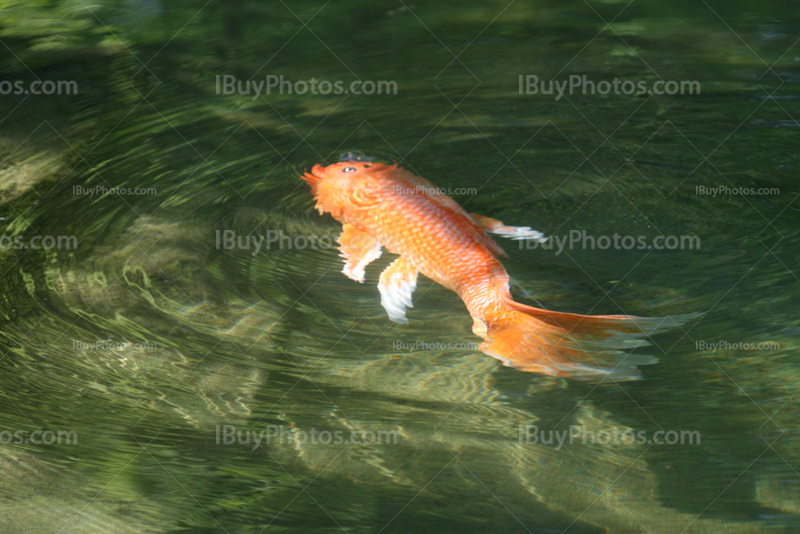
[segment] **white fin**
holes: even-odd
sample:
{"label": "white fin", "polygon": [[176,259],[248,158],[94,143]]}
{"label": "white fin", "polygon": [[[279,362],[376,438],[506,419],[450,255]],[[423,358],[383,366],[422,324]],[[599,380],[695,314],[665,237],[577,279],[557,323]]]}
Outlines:
{"label": "white fin", "polygon": [[351,258],[344,254],[340,255],[345,258],[345,265],[342,271],[348,277],[358,282],[363,282],[365,275],[365,269],[368,264],[380,257],[382,253],[382,249],[380,244],[369,250],[359,258]]}
{"label": "white fin", "polygon": [[345,223],[343,226],[343,230],[337,241],[341,252],[340,256],[345,259],[345,265],[342,271],[348,277],[358,282],[363,282],[365,275],[365,269],[368,264],[380,257],[382,253],[381,244],[374,238],[367,233],[359,230],[351,224]]}
{"label": "white fin", "polygon": [[400,256],[381,273],[378,287],[381,295],[381,303],[392,321],[402,324],[408,323],[405,313],[407,308],[413,307],[412,300],[412,294],[416,287],[418,270]]}
{"label": "white fin", "polygon": [[501,221],[492,218],[477,214],[469,214],[472,218],[486,233],[499,235],[516,240],[534,240],[544,244],[548,238],[544,234],[529,227],[523,227],[507,226]]}
{"label": "white fin", "polygon": [[489,233],[498,235],[515,240],[531,240],[543,243],[547,242],[548,238],[541,232],[534,230],[529,227],[502,226],[491,229],[486,229],[486,232]]}

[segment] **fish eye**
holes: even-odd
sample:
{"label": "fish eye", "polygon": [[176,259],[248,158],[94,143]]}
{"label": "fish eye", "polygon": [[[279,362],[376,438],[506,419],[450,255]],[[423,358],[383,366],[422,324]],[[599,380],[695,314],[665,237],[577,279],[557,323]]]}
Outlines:
{"label": "fish eye", "polygon": [[356,168],[352,167],[348,167],[342,170],[344,171],[341,172],[355,172],[356,170]]}

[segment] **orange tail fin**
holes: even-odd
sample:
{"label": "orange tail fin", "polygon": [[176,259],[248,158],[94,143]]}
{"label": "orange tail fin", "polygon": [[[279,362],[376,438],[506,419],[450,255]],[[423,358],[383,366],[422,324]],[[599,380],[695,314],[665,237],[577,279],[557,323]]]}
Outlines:
{"label": "orange tail fin", "polygon": [[651,344],[646,337],[678,326],[703,314],[692,314],[660,318],[648,318],[619,315],[594,316],[548,311],[509,301],[509,305],[513,311],[512,321],[506,325],[489,325],[484,342],[480,347],[482,351],[501,360],[507,365],[526,371],[581,380],[601,380],[606,377],[618,381],[642,378],[637,366],[657,363],[657,357],[629,354],[630,350]]}

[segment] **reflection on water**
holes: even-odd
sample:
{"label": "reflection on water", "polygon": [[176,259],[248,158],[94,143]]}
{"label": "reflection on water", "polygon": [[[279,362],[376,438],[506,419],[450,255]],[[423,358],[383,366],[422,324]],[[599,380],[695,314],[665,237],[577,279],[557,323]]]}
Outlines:
{"label": "reflection on water", "polygon": [[[89,7],[54,1],[49,7],[13,0],[0,9],[0,38],[16,54],[0,58],[5,79],[76,79],[78,96],[8,95],[0,139],[3,236],[75,236],[77,249],[1,249],[0,534],[43,532],[247,532],[286,531],[737,532],[792,531],[799,526],[797,320],[794,304],[798,244],[796,188],[797,53],[790,49],[798,22],[789,6],[641,4],[519,4],[476,3],[384,6],[353,2],[330,4],[100,2]],[[318,215],[299,171],[352,150],[398,161],[444,188],[477,188],[477,195],[456,197],[467,209],[552,235],[699,236],[703,246],[690,250],[516,249],[504,242],[520,300],[564,311],[658,316],[706,311],[697,326],[656,336],[652,349],[660,359],[638,384],[596,386],[518,372],[459,344],[477,342],[464,306],[453,293],[422,279],[406,326],[388,322],[375,284],[391,257],[375,261],[362,285],[343,277],[335,241],[339,225]],[[564,78],[576,73],[592,79],[699,79],[702,95],[663,97],[567,95],[562,99],[518,93],[518,75]],[[302,80],[397,80],[398,95],[216,95],[215,75]],[[780,189],[771,195],[698,195],[698,185]],[[222,235],[263,237],[260,248],[219,246]],[[35,439],[36,431],[75,432],[77,444]],[[655,443],[655,437],[693,435],[693,442]],[[111,194],[111,188],[150,188],[142,194]],[[746,350],[740,344],[769,343],[769,350]]]}

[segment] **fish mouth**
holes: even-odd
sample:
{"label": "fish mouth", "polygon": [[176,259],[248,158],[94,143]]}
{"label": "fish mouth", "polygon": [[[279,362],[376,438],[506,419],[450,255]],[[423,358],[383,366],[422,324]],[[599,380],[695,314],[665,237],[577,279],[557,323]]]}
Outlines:
{"label": "fish mouth", "polygon": [[318,164],[313,166],[310,172],[306,172],[300,177],[310,185],[313,186],[317,185],[320,181],[324,179],[324,168]]}

